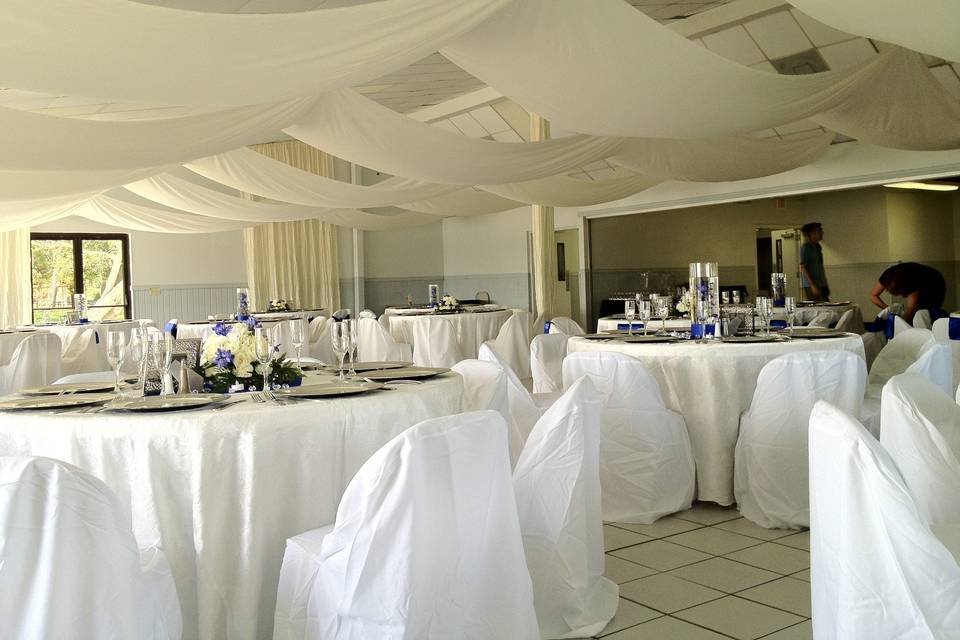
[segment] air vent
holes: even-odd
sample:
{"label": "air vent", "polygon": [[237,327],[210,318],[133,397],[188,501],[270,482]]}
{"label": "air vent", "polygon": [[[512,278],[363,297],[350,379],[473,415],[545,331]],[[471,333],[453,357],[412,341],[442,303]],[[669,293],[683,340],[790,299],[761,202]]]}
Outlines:
{"label": "air vent", "polygon": [[780,74],[791,75],[800,75],[824,72],[829,70],[829,67],[816,49],[811,49],[803,52],[771,61],[773,65]]}

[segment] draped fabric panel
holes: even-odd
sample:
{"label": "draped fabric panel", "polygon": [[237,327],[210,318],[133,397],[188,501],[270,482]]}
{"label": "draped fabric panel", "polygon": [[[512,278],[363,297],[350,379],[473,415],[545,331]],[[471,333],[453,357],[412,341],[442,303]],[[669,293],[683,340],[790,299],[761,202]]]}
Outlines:
{"label": "draped fabric panel", "polygon": [[[556,295],[557,267],[555,247],[555,232],[554,207],[534,204],[532,210],[533,275],[535,304],[534,315],[549,318],[555,317],[557,306]],[[550,123],[537,114],[530,114],[530,128],[531,140],[548,140],[550,135]]]}
{"label": "draped fabric panel", "polygon": [[845,32],[881,40],[956,62],[960,62],[960,6],[955,0],[912,0],[908,2],[900,0],[788,0],[791,4],[810,16],[828,25]]}
{"label": "draped fabric panel", "polygon": [[[105,99],[179,105],[226,106],[257,104],[359,84],[404,67],[437,51],[445,41],[460,36],[508,4],[512,0],[388,0],[339,8],[275,14],[236,14],[181,10],[121,0],[4,0],[0,21],[0,86],[64,95],[96,96]],[[283,34],[265,38],[263,34]]]}
{"label": "draped fabric panel", "polygon": [[30,322],[32,300],[31,287],[30,231],[27,227],[9,231],[0,231],[0,328],[13,327]]}
{"label": "draped fabric panel", "polygon": [[[314,219],[261,225],[244,229],[244,244],[247,279],[252,302],[256,308],[265,308],[269,298],[281,298],[294,301],[302,308],[324,308],[332,311],[340,308],[340,299],[337,232],[336,225]],[[331,156],[295,141],[257,145],[254,149],[267,156],[328,178],[334,178],[334,161]]]}
{"label": "draped fabric panel", "polygon": [[527,182],[499,185],[482,185],[480,189],[524,203],[574,207],[592,205],[621,199],[658,184],[661,180],[641,175],[622,169],[616,169],[613,177],[601,180],[587,180],[563,176],[555,176]]}

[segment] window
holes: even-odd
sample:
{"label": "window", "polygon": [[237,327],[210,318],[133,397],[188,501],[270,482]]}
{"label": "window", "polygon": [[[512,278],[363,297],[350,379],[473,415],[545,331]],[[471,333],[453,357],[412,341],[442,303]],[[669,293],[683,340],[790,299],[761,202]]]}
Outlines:
{"label": "window", "polygon": [[31,238],[33,322],[58,322],[73,310],[73,295],[80,292],[86,295],[88,310],[86,316],[92,320],[127,319],[131,317],[129,285],[129,238],[122,234],[74,234],[32,233]]}

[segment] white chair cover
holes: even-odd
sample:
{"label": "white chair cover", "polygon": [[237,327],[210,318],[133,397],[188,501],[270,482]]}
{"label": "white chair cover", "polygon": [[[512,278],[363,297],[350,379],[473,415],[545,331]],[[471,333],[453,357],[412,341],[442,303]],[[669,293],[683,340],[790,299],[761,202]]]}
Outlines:
{"label": "white chair cover", "polygon": [[507,395],[511,426],[519,433],[521,448],[535,425],[543,413],[533,398],[513,371],[504,365],[497,354],[490,346],[489,341],[481,345],[479,351],[479,360],[494,363],[502,368],[507,378]]}
{"label": "white chair cover", "polygon": [[[381,314],[378,320],[379,324],[388,332],[390,331],[390,323],[389,316],[386,312]],[[411,347],[412,350],[412,344]]]}
{"label": "white chair cover", "polygon": [[[108,370],[110,367],[103,352],[99,346],[99,337],[96,329],[86,329],[81,331],[79,335],[64,346],[62,354],[61,369],[63,374],[68,374]],[[106,335],[101,337],[106,340]]]}
{"label": "white chair cover", "polygon": [[939,343],[950,344],[953,375],[953,383],[956,387],[960,382],[960,340],[951,340],[949,336],[949,318],[940,318],[933,323],[932,329],[935,340]]}
{"label": "white chair cover", "polygon": [[917,360],[926,348],[936,343],[931,330],[909,328],[899,333],[882,348],[870,370],[868,380],[869,385],[882,385],[893,376],[905,372],[907,368]]}
{"label": "white chair cover", "polygon": [[451,368],[455,364],[463,359],[460,353],[456,325],[450,320],[439,315],[438,317],[432,317],[418,318],[418,321],[413,323],[413,360],[415,365],[419,366]]}
{"label": "white chair cover", "polygon": [[931,329],[933,331],[935,339],[939,342],[945,342],[949,341],[949,317],[943,317],[933,322]]}
{"label": "white chair cover", "polygon": [[760,526],[768,528],[796,528],[809,526],[808,467],[808,428],[810,412],[817,401],[824,400],[855,416],[860,414],[866,386],[866,369],[864,361],[854,353],[842,351],[809,351],[779,356],[766,364],[760,372],[750,408],[741,415],[740,432],[735,451],[734,490],[737,504],[742,515]]}
{"label": "white chair cover", "polygon": [[883,389],[881,416],[881,443],[898,467],[919,511],[929,524],[960,523],[960,459],[960,405],[933,383],[917,374],[907,373],[893,377]]}
{"label": "white chair cover", "polygon": [[921,309],[915,312],[912,325],[915,328],[932,329],[933,322],[929,310],[925,309]]}
{"label": "white chair cover", "polygon": [[835,313],[831,312],[820,312],[813,319],[809,321],[807,326],[814,327],[830,327],[835,317]]}
{"label": "white chair cover", "polygon": [[934,342],[923,349],[918,359],[906,369],[907,372],[916,373],[925,377],[940,387],[946,394],[953,396],[955,389],[953,375],[952,353],[950,345]]}
{"label": "white chair cover", "polygon": [[60,339],[54,334],[38,332],[23,339],[14,351],[9,363],[0,367],[0,395],[12,394],[31,387],[45,385],[61,377],[61,358]]}
{"label": "white chair cover", "polygon": [[561,333],[570,336],[580,336],[585,334],[584,330],[575,321],[568,317],[558,317],[551,320],[550,333]]}
{"label": "white chair cover", "polygon": [[813,636],[819,640],[869,639],[873,640],[957,638],[960,631],[960,568],[949,550],[931,532],[914,503],[896,467],[881,445],[855,420],[824,401],[813,409],[810,425],[811,577]]}
{"label": "white chair cover", "polygon": [[278,591],[274,639],[278,640],[343,638],[388,640],[457,638],[534,640],[539,638],[530,577],[527,569],[510,475],[506,426],[499,414],[489,411],[460,414],[421,422],[390,441],[366,461],[349,484],[340,503],[335,524],[288,539]]}
{"label": "white chair cover", "polygon": [[115,383],[115,373],[112,371],[102,371],[100,372],[91,372],[64,376],[56,380],[53,384],[91,383]]}
{"label": "white chair cover", "polygon": [[533,583],[537,615],[542,639],[593,637],[605,628],[617,611],[619,587],[604,576],[604,554],[599,467],[601,404],[594,385],[585,377],[577,381],[538,421],[524,448],[514,473],[514,486],[527,563]]}
{"label": "white chair cover", "polygon": [[310,321],[308,330],[309,334],[309,339],[307,351],[308,355],[326,364],[334,364],[336,361],[336,357],[333,351],[331,332],[331,326],[334,320],[323,316],[318,316]]}
{"label": "white chair cover", "polygon": [[358,315],[358,319],[377,319],[376,314],[372,310],[368,309],[363,309]]}
{"label": "white chair cover", "polygon": [[839,331],[854,333],[861,335],[865,333],[866,329],[858,306],[847,310],[841,316],[835,328]]}
{"label": "white chair cover", "polygon": [[515,313],[501,326],[496,339],[492,341],[492,347],[505,365],[510,367],[519,378],[524,379],[531,377],[529,328],[524,316]]}
{"label": "white chair cover", "polygon": [[524,438],[512,419],[509,409],[508,394],[508,379],[506,371],[498,363],[466,358],[453,366],[452,370],[461,375],[465,384],[461,406],[463,411],[475,411],[492,410],[500,413],[508,425],[508,434],[511,458],[511,465],[515,465],[523,446]]}
{"label": "white chair cover", "polygon": [[411,345],[397,343],[389,332],[385,330],[374,318],[366,317],[357,320],[354,324],[357,335],[358,360],[366,362],[375,361],[390,361],[411,362],[413,357]]}
{"label": "white chair cover", "polygon": [[179,603],[168,564],[159,550],[138,551],[128,512],[104,483],[68,464],[46,458],[0,457],[0,594],[0,636],[7,638],[67,638],[87,640],[114,638],[173,640],[180,638],[181,626]]}
{"label": "white chair cover", "polygon": [[530,345],[530,364],[533,382],[533,393],[555,393],[563,391],[562,365],[567,349],[568,336],[564,334],[541,334],[535,335]]}
{"label": "white chair cover", "polygon": [[568,355],[563,362],[563,384],[568,388],[582,376],[589,375],[604,403],[601,431],[600,473],[602,488],[603,520],[619,522],[650,523],[662,516],[689,508],[693,501],[695,468],[685,422],[681,415],[666,408],[657,382],[645,369],[640,361],[624,354],[605,352],[576,352]]}
{"label": "white chair cover", "polygon": [[894,319],[894,337],[898,336],[903,332],[912,328],[913,328],[908,322],[898,315]]}

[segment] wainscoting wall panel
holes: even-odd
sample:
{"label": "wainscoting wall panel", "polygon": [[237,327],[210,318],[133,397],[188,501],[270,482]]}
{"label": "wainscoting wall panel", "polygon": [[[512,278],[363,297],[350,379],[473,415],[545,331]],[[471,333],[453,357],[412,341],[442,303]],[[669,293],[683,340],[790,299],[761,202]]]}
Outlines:
{"label": "wainscoting wall panel", "polygon": [[133,316],[139,319],[153,319],[159,326],[173,318],[183,321],[205,320],[208,315],[231,313],[236,310],[236,288],[246,286],[245,283],[226,283],[222,284],[192,285],[172,285],[134,286],[133,291]]}

